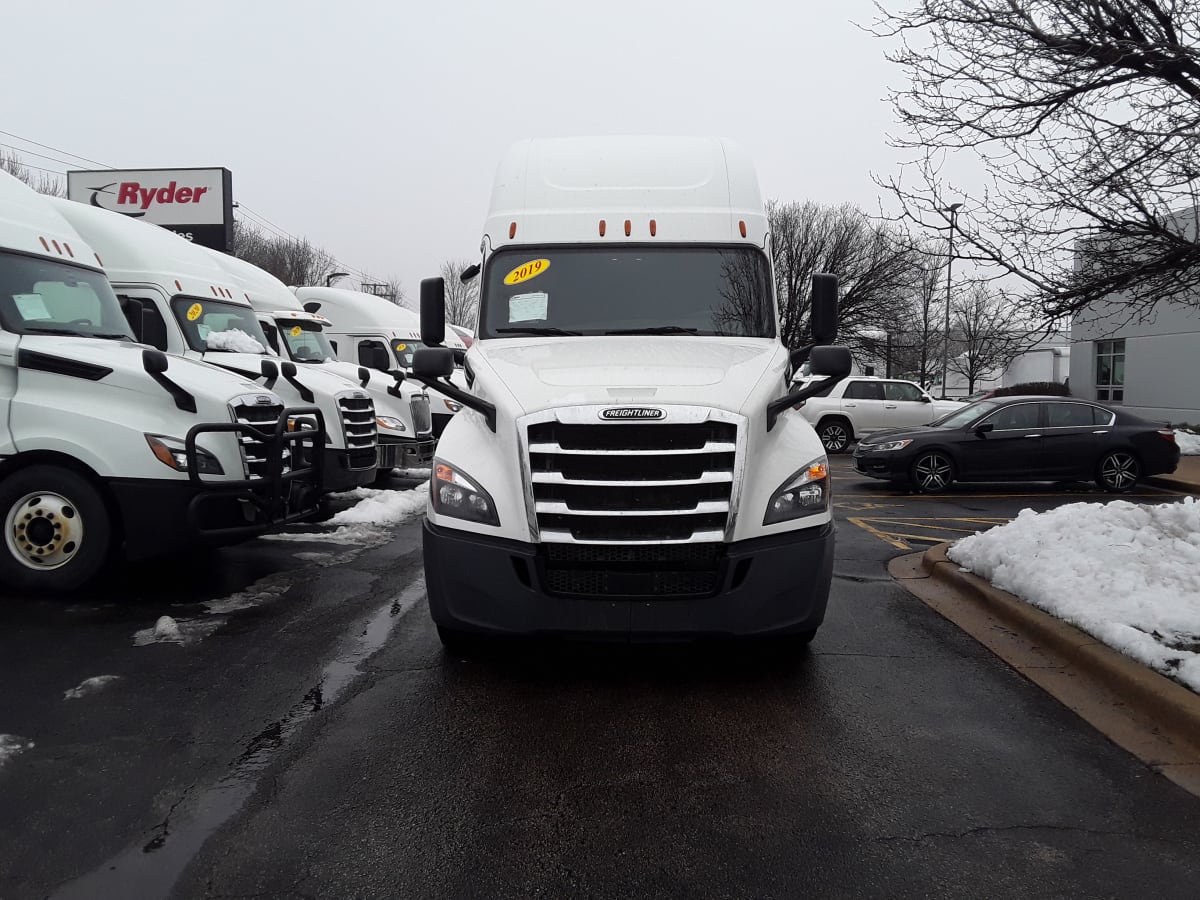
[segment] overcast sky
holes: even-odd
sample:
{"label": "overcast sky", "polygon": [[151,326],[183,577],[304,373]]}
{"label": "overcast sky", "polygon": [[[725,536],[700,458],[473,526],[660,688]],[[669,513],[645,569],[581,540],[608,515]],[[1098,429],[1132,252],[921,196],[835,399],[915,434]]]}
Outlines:
{"label": "overcast sky", "polygon": [[[410,297],[445,257],[476,257],[493,171],[507,145],[526,136],[643,133],[720,135],[742,143],[757,161],[764,195],[784,200],[849,201],[875,212],[879,193],[870,174],[890,171],[900,157],[885,144],[893,123],[885,92],[903,78],[884,58],[885,45],[853,24],[869,24],[876,12],[868,0],[722,0],[611,0],[588,3],[506,0],[499,2],[207,0],[203,3],[61,0],[51,6],[27,3],[6,11],[0,73],[5,86],[1,129],[119,168],[225,165],[233,172],[234,199],[291,233],[306,235],[348,264],[381,276],[398,275]],[[60,163],[25,155],[27,163],[63,170]],[[0,134],[0,143],[51,154]]]}

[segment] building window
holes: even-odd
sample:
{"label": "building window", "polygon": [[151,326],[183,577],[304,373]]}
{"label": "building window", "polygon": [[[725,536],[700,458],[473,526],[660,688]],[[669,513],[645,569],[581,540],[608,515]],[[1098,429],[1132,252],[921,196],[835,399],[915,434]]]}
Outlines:
{"label": "building window", "polygon": [[1105,340],[1096,342],[1096,400],[1122,403],[1125,372],[1125,339],[1118,340]]}

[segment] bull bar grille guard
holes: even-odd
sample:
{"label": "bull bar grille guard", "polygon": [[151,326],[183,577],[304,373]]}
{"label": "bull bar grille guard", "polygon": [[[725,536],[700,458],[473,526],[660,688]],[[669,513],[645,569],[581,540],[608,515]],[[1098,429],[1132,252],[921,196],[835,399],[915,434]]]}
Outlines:
{"label": "bull bar grille guard", "polygon": [[[184,441],[190,482],[204,489],[190,500],[187,512],[190,524],[202,535],[221,538],[251,537],[262,533],[264,524],[268,528],[280,527],[310,516],[319,509],[320,487],[323,482],[326,428],[323,415],[317,407],[284,408],[272,429],[266,430],[244,422],[198,424],[189,429]],[[211,433],[234,433],[258,441],[267,456],[267,472],[265,476],[231,481],[216,481],[204,478],[199,470],[198,435]],[[259,523],[232,527],[205,527],[200,524],[200,510],[207,503],[232,496],[252,503],[260,516]],[[288,431],[288,422],[302,417],[316,423],[316,428]],[[290,450],[291,470],[283,472],[284,447]],[[300,450],[308,446],[308,465],[301,464]],[[293,504],[296,492],[300,498]]]}

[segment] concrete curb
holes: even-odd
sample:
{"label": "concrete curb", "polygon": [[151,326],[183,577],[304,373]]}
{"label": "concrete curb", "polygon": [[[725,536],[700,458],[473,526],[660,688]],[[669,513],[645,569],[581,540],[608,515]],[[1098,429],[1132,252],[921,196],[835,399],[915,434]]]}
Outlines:
{"label": "concrete curb", "polygon": [[1173,490],[1181,493],[1195,495],[1200,495],[1200,484],[1191,481],[1178,479],[1170,476],[1153,476],[1146,479],[1146,482],[1157,487]]}
{"label": "concrete curb", "polygon": [[967,590],[1013,627],[1020,629],[1059,654],[1072,659],[1115,692],[1124,695],[1130,703],[1144,710],[1167,730],[1191,744],[1200,752],[1200,696],[1102,643],[1079,629],[993,586],[982,578],[963,571],[945,555],[950,543],[944,543],[929,549],[923,555],[922,565],[935,579]]}

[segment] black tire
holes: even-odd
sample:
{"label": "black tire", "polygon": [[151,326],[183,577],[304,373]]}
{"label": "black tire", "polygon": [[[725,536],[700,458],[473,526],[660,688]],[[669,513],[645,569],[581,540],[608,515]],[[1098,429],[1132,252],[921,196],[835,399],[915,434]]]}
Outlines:
{"label": "black tire", "polygon": [[910,479],[913,486],[917,491],[928,494],[941,493],[948,489],[954,478],[954,464],[948,455],[942,451],[932,450],[920,454],[915,460],[910,471]]}
{"label": "black tire", "polygon": [[377,488],[386,487],[390,482],[393,475],[397,470],[393,468],[379,468],[373,480],[372,485]]}
{"label": "black tire", "polygon": [[853,439],[853,430],[850,422],[843,417],[828,417],[820,421],[817,428],[818,436],[829,454],[845,453]]}
{"label": "black tire", "polygon": [[5,532],[0,548],[0,581],[18,589],[63,592],[77,589],[93,578],[107,562],[113,538],[111,516],[98,488],[86,477],[67,468],[53,465],[34,465],[17,471],[0,483],[0,526]]}
{"label": "black tire", "polygon": [[1133,452],[1128,450],[1116,450],[1108,453],[1101,459],[1097,467],[1096,483],[1108,493],[1124,493],[1134,489],[1141,474],[1139,460]]}

